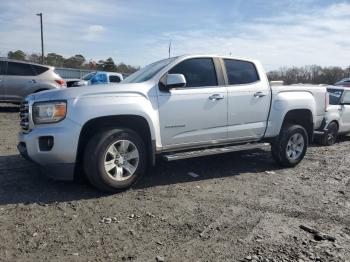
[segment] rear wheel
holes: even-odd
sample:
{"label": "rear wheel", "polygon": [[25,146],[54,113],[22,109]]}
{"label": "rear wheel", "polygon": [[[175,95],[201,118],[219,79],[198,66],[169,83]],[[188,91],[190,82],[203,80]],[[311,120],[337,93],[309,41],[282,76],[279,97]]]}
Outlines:
{"label": "rear wheel", "polygon": [[329,146],[334,145],[337,139],[338,133],[338,127],[337,123],[333,122],[331,122],[328,126],[328,130],[327,134],[322,137],[321,144],[325,146]]}
{"label": "rear wheel", "polygon": [[271,151],[273,157],[278,164],[285,167],[293,167],[297,165],[304,157],[307,150],[308,142],[308,138],[307,131],[302,126],[298,125],[287,124],[283,128],[278,138],[272,145]]}
{"label": "rear wheel", "polygon": [[144,144],[138,134],[131,130],[127,129],[112,129],[100,132],[91,138],[86,148],[84,156],[84,169],[87,177],[91,184],[101,190],[111,192],[118,191],[129,188],[131,186],[143,175],[146,169],[146,153]]}

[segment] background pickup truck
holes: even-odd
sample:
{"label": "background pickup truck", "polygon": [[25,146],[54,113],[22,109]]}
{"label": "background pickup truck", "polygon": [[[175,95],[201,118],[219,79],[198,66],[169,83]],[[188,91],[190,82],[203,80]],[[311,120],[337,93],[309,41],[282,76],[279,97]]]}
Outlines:
{"label": "background pickup truck", "polygon": [[325,87],[308,86],[270,86],[261,64],[256,60],[204,55],[172,57],[149,65],[128,77],[121,84],[96,87],[76,88],[43,92],[27,97],[21,108],[21,121],[22,131],[19,135],[20,142],[18,148],[23,156],[39,164],[48,175],[56,179],[73,179],[75,174],[84,174],[93,185],[102,190],[113,191],[128,188],[144,174],[148,165],[154,164],[157,155],[169,161],[206,155],[258,148],[271,144],[272,155],[278,164],[289,167],[295,166],[303,159],[309,142],[313,137],[313,131],[321,126],[327,104],[327,93]]}

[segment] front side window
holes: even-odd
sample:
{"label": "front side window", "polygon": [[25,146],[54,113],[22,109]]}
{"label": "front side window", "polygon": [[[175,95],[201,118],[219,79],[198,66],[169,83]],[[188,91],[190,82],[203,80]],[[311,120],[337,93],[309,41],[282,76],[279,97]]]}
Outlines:
{"label": "front side window", "polygon": [[345,91],[343,98],[343,101],[341,101],[345,104],[350,104],[350,91]]}
{"label": "front side window", "polygon": [[110,75],[109,78],[109,82],[114,83],[119,83],[121,80],[119,76],[115,75]]}
{"label": "front side window", "polygon": [[186,87],[198,87],[217,86],[218,84],[216,72],[214,64],[212,58],[192,58],[194,59],[189,59],[181,62],[174,67],[169,71],[169,74],[184,74],[186,81]]}
{"label": "front side window", "polygon": [[255,66],[253,63],[245,61],[228,59],[224,59],[229,85],[247,84],[252,83],[259,81],[259,77]]}
{"label": "front side window", "polygon": [[8,62],[7,73],[7,75],[24,76],[34,76],[35,74],[32,69],[31,65],[29,64],[13,62]]}
{"label": "front side window", "polygon": [[327,90],[329,94],[329,104],[332,105],[339,105],[341,101],[342,93],[343,95],[343,90],[339,89],[327,89]]}
{"label": "front side window", "polygon": [[107,75],[104,73],[97,73],[99,74],[95,74],[91,79],[91,83],[93,84],[96,84],[107,83]]}
{"label": "front side window", "polygon": [[90,73],[82,77],[82,80],[86,80],[87,81],[92,80],[90,79],[96,75],[96,72],[91,72],[93,73]]}

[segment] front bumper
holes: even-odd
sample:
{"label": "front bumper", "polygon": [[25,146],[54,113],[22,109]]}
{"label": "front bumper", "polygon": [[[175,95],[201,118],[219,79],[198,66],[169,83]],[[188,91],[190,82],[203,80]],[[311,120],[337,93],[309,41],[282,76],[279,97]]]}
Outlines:
{"label": "front bumper", "polygon": [[314,131],[314,135],[317,137],[324,136],[328,136],[328,127],[327,129],[329,122],[326,121],[326,119],[323,119],[321,126],[316,130]]}
{"label": "front bumper", "polygon": [[[56,180],[74,180],[74,172],[79,136],[81,127],[68,119],[65,120],[55,125],[50,125],[40,126],[27,133],[23,132],[19,133],[19,143],[17,147],[19,152],[24,158],[33,162],[39,165],[46,175]],[[49,150],[43,150],[39,144],[39,139],[43,137],[53,137],[53,147]]]}
{"label": "front bumper", "polygon": [[28,154],[25,143],[21,142],[17,145],[17,148],[23,158],[34,163],[38,165],[44,174],[51,178],[55,180],[66,181],[72,181],[74,178],[75,163],[69,163],[53,164],[41,165],[32,160],[28,155]]}

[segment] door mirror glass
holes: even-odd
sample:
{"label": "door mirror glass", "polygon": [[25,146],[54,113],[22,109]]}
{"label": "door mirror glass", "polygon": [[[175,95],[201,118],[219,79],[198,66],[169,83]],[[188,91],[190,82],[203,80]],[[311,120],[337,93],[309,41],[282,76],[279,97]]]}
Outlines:
{"label": "door mirror glass", "polygon": [[174,88],[178,88],[185,87],[186,85],[186,80],[184,75],[182,74],[168,74],[166,78],[166,88],[169,89]]}

